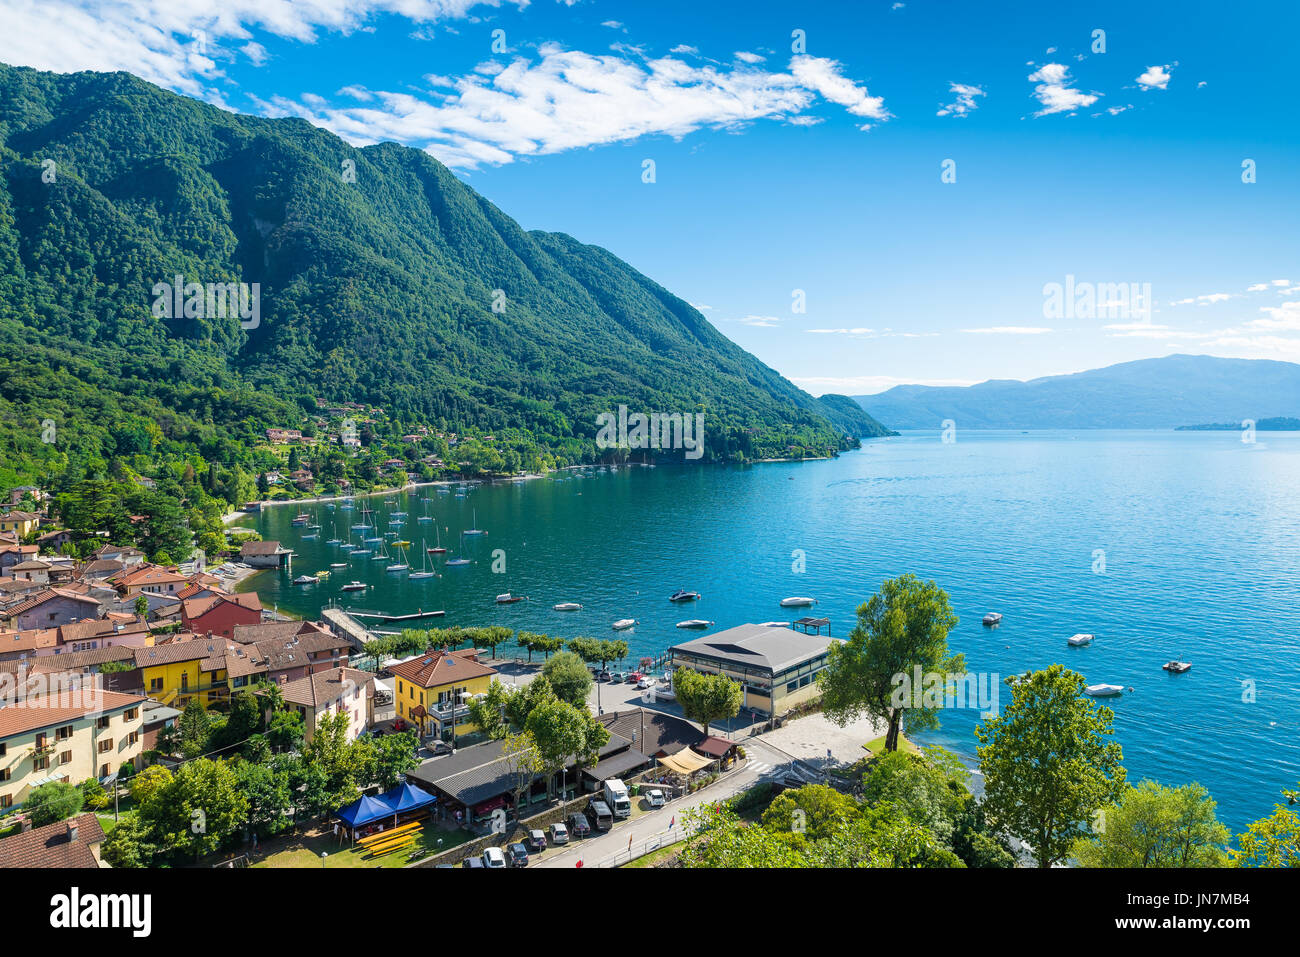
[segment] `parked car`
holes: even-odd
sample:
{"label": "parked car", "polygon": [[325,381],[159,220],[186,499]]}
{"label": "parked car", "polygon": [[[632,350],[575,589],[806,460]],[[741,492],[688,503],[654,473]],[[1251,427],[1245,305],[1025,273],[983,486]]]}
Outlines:
{"label": "parked car", "polygon": [[620,671],[611,672],[611,677],[610,679],[611,683],[622,683],[624,680],[624,673]]}
{"label": "parked car", "polygon": [[598,831],[609,831],[613,825],[613,814],[608,805],[602,800],[593,800],[587,805],[586,814],[594,828]]}
{"label": "parked car", "polygon": [[641,671],[637,670],[630,673],[628,680],[631,682],[640,682],[644,676]]}
{"label": "parked car", "polygon": [[597,680],[602,682],[606,682],[610,681],[612,676],[610,672],[606,670],[607,671],[600,671],[597,676]]}
{"label": "parked car", "polygon": [[526,843],[529,849],[537,852],[541,852],[547,848],[547,841],[545,833],[540,829],[533,829],[528,832]]}
{"label": "parked car", "polygon": [[572,837],[583,838],[588,836],[591,830],[590,825],[585,815],[579,812],[574,812],[569,814],[568,819],[568,829]]}
{"label": "parked car", "polygon": [[651,808],[660,808],[665,806],[666,800],[664,793],[661,789],[656,788],[646,792],[646,799]]}
{"label": "parked car", "polygon": [[638,680],[636,687],[641,690],[652,688],[657,684],[656,679],[650,676],[644,676]]}
{"label": "parked car", "polygon": [[506,849],[506,856],[511,867],[526,867],[528,863],[529,852],[527,847],[523,843],[515,842],[508,845]]}
{"label": "parked car", "polygon": [[498,868],[507,868],[509,865],[504,851],[499,847],[492,846],[485,849],[482,855],[484,866],[491,869]]}
{"label": "parked car", "polygon": [[486,866],[482,858],[478,856],[475,856],[464,859],[462,862],[462,868],[483,868]]}
{"label": "parked car", "polygon": [[557,822],[550,825],[548,829],[550,842],[556,846],[565,845],[569,842],[570,838],[568,829],[564,823]]}

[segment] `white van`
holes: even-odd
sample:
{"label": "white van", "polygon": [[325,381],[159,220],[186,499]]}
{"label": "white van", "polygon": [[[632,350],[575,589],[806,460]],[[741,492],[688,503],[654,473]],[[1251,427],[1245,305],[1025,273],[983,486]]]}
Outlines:
{"label": "white van", "polygon": [[615,818],[623,819],[631,817],[631,802],[626,785],[619,779],[608,779],[603,782],[603,789],[604,801],[610,808]]}

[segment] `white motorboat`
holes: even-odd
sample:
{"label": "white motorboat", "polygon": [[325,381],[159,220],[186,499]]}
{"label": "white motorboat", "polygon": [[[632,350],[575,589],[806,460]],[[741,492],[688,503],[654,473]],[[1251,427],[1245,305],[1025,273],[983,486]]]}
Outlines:
{"label": "white motorboat", "polygon": [[1085,693],[1094,697],[1100,697],[1117,696],[1123,693],[1124,688],[1121,685],[1109,684],[1098,684],[1090,685],[1085,688]]}
{"label": "white motorboat", "polygon": [[331,563],[330,566],[331,569],[339,569],[348,567],[348,562],[339,562],[337,563]]}
{"label": "white motorboat", "polygon": [[295,585],[302,585],[315,584],[319,581],[315,576],[307,575],[301,575],[291,581]]}
{"label": "white motorboat", "polygon": [[770,621],[761,624],[764,627],[777,627],[786,628],[790,627],[790,623],[785,621]]}
{"label": "white motorboat", "polygon": [[553,606],[553,610],[560,611],[572,611],[581,610],[583,606],[579,603],[571,602],[557,603]]}
{"label": "white motorboat", "polygon": [[713,626],[716,622],[699,619],[692,619],[677,623],[676,627],[682,629],[701,629]]}
{"label": "white motorboat", "polygon": [[696,592],[689,592],[682,589],[680,589],[670,596],[669,601],[676,602],[692,601],[700,599],[702,596]]}
{"label": "white motorboat", "polygon": [[621,619],[613,622],[612,627],[615,630],[625,630],[636,625],[638,621],[628,618],[626,619]]}
{"label": "white motorboat", "polygon": [[982,622],[984,626],[993,626],[999,624],[1003,617],[1002,613],[992,612],[984,615]]}
{"label": "white motorboat", "polygon": [[360,591],[365,590],[368,586],[361,582],[353,581],[348,584],[342,586],[341,590],[349,592],[352,591]]}
{"label": "white motorboat", "polygon": [[1080,633],[1073,636],[1067,639],[1069,645],[1078,647],[1090,644],[1094,639],[1094,634],[1084,634]]}
{"label": "white motorboat", "polygon": [[790,597],[782,599],[780,603],[781,607],[809,607],[816,603],[815,599],[807,597]]}
{"label": "white motorboat", "polygon": [[448,567],[459,567],[471,564],[471,560],[464,558],[450,558],[444,563]]}
{"label": "white motorboat", "polygon": [[496,596],[494,601],[498,604],[508,604],[520,602],[525,600],[525,596],[515,596],[508,592]]}

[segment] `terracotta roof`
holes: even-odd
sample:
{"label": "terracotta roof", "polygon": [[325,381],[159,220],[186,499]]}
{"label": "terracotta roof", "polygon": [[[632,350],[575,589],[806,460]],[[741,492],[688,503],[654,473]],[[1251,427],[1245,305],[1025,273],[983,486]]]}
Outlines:
{"label": "terracotta roof", "polygon": [[200,661],[225,654],[226,643],[224,639],[209,639],[196,637],[190,640],[176,641],[165,644],[133,649],[135,663],[137,667],[147,667],[191,661]]}
{"label": "terracotta roof", "polygon": [[[95,813],[84,813],[74,818],[33,829],[0,841],[0,869],[21,868],[99,868],[98,864],[90,845],[101,843],[105,836]],[[70,839],[71,829],[75,826],[77,833],[76,841]]]}
{"label": "terracotta roof", "polygon": [[471,656],[476,653],[472,648],[459,652],[431,651],[422,656],[390,666],[388,670],[422,688],[430,688],[487,675],[496,675],[496,669],[475,660]]}
{"label": "terracotta roof", "polygon": [[27,570],[31,571],[40,570],[48,570],[51,566],[45,562],[35,559],[29,559],[11,566],[11,571]]}
{"label": "terracotta roof", "polygon": [[129,708],[146,700],[144,696],[95,689],[78,692],[28,698],[0,707],[0,739],[6,738],[88,716],[96,716]]}
{"label": "terracotta roof", "polygon": [[136,616],[123,616],[114,614],[103,619],[90,619],[63,625],[57,629],[62,641],[67,642],[88,640],[93,638],[118,636],[145,633],[149,630],[148,625],[141,619]]}
{"label": "terracotta roof", "polygon": [[173,583],[186,581],[185,576],[157,565],[143,565],[132,569],[119,576],[115,580],[115,584],[121,587],[131,587],[136,585]]}
{"label": "terracotta roof", "polygon": [[233,640],[245,644],[252,644],[260,641],[279,638],[289,638],[297,635],[314,634],[333,634],[330,630],[312,622],[288,621],[263,622],[257,624],[235,625],[232,631]]}
{"label": "terracotta roof", "polygon": [[42,517],[37,513],[16,510],[12,510],[1,516],[0,519],[6,520],[27,521],[39,520]]}
{"label": "terracotta roof", "polygon": [[109,646],[78,652],[67,652],[60,654],[34,657],[21,661],[16,660],[12,661],[0,662],[0,672],[16,673],[23,668],[30,673],[46,673],[79,671],[111,661],[134,661],[134,648],[126,646]]}
{"label": "terracotta roof", "polygon": [[341,667],[305,676],[285,684],[280,688],[285,701],[314,708],[336,701],[343,694],[351,691],[352,686],[364,688],[373,682],[374,674],[346,667]]}
{"label": "terracotta roof", "polygon": [[264,541],[248,542],[244,543],[241,547],[241,555],[247,556],[274,555],[281,551],[281,546],[278,541],[270,540],[262,540]]}
{"label": "terracotta roof", "polygon": [[224,594],[211,594],[187,599],[182,602],[182,613],[185,618],[190,619],[200,617],[220,605],[227,602],[231,603],[252,611],[260,611],[262,607],[259,596],[255,593],[243,593],[238,595]]}

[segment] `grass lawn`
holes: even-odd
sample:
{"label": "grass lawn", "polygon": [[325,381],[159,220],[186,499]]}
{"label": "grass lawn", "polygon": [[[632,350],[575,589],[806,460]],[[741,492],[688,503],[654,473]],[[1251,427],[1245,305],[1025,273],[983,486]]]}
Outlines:
{"label": "grass lawn", "polygon": [[674,857],[681,851],[685,842],[658,849],[631,862],[622,866],[628,868],[649,868]]}
{"label": "grass lawn", "polygon": [[[881,736],[863,745],[864,749],[870,752],[872,757],[877,757],[884,752],[885,737]],[[918,755],[922,753],[920,748],[915,745],[904,736],[900,734],[900,750],[904,752]]]}
{"label": "grass lawn", "polygon": [[[325,868],[401,868],[415,860],[472,840],[475,835],[464,829],[446,831],[425,825],[415,843],[402,850],[376,857],[363,849],[339,845],[335,836],[330,831],[291,839],[285,848],[263,858],[250,866],[268,868],[322,867],[321,853],[327,853],[324,864]],[[411,856],[418,848],[418,857]]]}

